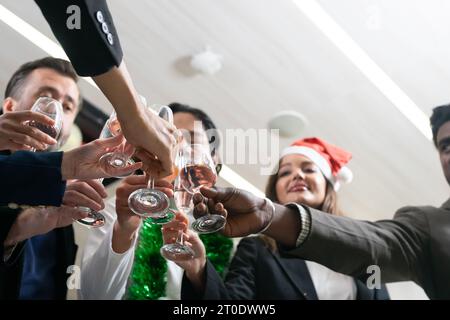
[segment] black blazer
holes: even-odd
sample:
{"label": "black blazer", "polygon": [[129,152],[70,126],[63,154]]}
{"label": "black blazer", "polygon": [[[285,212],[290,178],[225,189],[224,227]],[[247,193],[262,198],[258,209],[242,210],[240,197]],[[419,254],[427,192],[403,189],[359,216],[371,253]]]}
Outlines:
{"label": "black blazer", "polygon": [[[241,240],[224,282],[208,260],[206,267],[206,283],[203,295],[198,294],[184,275],[181,293],[181,299],[236,300],[289,300],[318,299],[311,277],[304,260],[286,256],[281,253],[272,253],[265,245],[260,238],[250,237]],[[355,279],[358,300],[390,299],[385,287],[379,290],[370,290],[361,282]]]}
{"label": "black blazer", "polygon": [[[122,60],[123,55],[118,36],[112,18],[105,0],[35,0],[52,30],[55,36],[62,46],[78,74],[82,76],[94,76],[102,74],[108,71],[115,66],[119,66]],[[76,4],[80,10],[80,29],[69,29],[67,26],[68,19],[75,13],[72,10],[67,13],[68,7]]]}
{"label": "black blazer", "polygon": [[[73,227],[70,225],[66,227],[55,229],[57,241],[56,254],[56,262],[54,278],[56,294],[56,299],[66,299],[67,287],[66,282],[70,274],[66,273],[68,266],[73,265],[75,262],[77,247],[74,240],[74,234]],[[0,261],[0,300],[14,300],[19,298],[21,279],[23,267],[23,250],[24,240],[14,252],[14,256],[5,263],[2,258]],[[0,226],[4,223],[6,219],[11,220],[8,216],[17,215],[18,210],[12,210],[3,206],[0,210]],[[1,252],[3,252],[3,245],[1,245],[2,249]],[[6,236],[3,233],[2,238]]]}
{"label": "black blazer", "polygon": [[65,190],[66,182],[62,181],[61,170],[62,152],[37,153],[24,151],[19,151],[12,154],[8,151],[0,151],[0,175],[1,179],[0,188],[0,261],[2,261],[4,256],[4,246],[2,245],[8,234],[10,229],[21,210],[17,209],[16,210],[6,207],[7,204],[22,205],[49,205],[58,206],[61,204]]}

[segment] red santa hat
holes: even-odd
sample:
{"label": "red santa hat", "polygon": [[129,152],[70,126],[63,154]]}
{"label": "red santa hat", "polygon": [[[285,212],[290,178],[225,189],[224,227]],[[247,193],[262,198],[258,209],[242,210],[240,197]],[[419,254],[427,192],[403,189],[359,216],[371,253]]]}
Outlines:
{"label": "red santa hat", "polygon": [[345,166],[353,156],[350,153],[321,139],[314,137],[311,138],[299,139],[282,151],[281,158],[290,154],[299,154],[307,157],[319,167],[325,177],[333,186],[336,191],[340,188],[341,184],[345,183],[349,183],[352,181],[353,175],[350,169]]}

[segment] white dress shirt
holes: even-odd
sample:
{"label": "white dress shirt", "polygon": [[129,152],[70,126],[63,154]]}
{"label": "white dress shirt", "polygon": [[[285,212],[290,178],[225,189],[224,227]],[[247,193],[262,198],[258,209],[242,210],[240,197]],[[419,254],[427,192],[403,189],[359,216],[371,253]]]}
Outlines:
{"label": "white dress shirt", "polygon": [[114,300],[121,299],[125,293],[128,279],[132,268],[137,236],[131,246],[126,252],[119,254],[113,251],[112,246],[112,241],[113,227],[117,217],[115,210],[115,198],[106,201],[105,208],[101,213],[106,217],[105,226],[90,229],[88,235],[81,257],[81,275],[80,288],[78,292],[79,299],[101,299]]}
{"label": "white dress shirt", "polygon": [[[133,266],[135,250],[137,240],[137,236],[128,251],[121,254],[116,253],[112,248],[112,241],[113,227],[117,217],[115,210],[115,197],[106,201],[105,208],[101,213],[105,215],[106,220],[105,225],[99,228],[94,228],[89,230],[89,234],[81,257],[81,278],[80,289],[78,292],[79,299],[84,299],[95,300],[99,299],[112,300],[121,300],[127,291],[127,283]],[[173,262],[168,261],[167,268],[167,273],[166,296],[159,299],[163,300],[179,300],[181,292],[181,284],[184,270]]]}
{"label": "white dress shirt", "polygon": [[352,277],[338,273],[320,264],[310,261],[305,261],[310,274],[319,300],[356,300],[357,292],[355,281]]}

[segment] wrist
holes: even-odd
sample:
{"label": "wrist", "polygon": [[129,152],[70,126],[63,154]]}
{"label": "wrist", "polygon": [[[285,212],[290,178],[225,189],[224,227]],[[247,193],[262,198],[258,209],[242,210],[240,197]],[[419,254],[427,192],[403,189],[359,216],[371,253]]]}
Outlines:
{"label": "wrist", "polygon": [[32,208],[31,209],[27,209],[20,213],[17,217],[14,223],[11,227],[6,238],[3,243],[4,247],[12,247],[16,245],[16,244],[37,234],[32,232],[34,230],[31,228],[27,228],[30,224],[33,225],[34,223],[29,221],[32,216],[33,218],[33,214],[37,214],[37,212],[31,212],[36,210]]}
{"label": "wrist", "polygon": [[267,213],[266,221],[263,222],[263,226],[259,233],[263,233],[269,229],[275,217],[275,212],[276,210],[274,204],[269,198],[265,198],[264,201],[263,208],[262,210]]}
{"label": "wrist", "polygon": [[185,269],[186,276],[195,288],[199,289],[200,290],[204,287],[206,272],[205,273],[206,263],[206,257],[201,257],[203,258],[196,258],[197,262],[190,264],[190,267],[186,268]]}
{"label": "wrist", "polygon": [[123,124],[130,123],[130,122],[134,124],[137,120],[144,119],[145,114],[144,113],[144,108],[141,107],[139,99],[134,93],[130,92],[128,97],[129,101],[128,103],[127,101],[126,109],[122,110],[122,109],[124,109],[119,106],[115,109],[116,111],[117,117],[120,123],[125,123]]}
{"label": "wrist", "polygon": [[62,180],[64,181],[75,178],[75,172],[74,157],[73,152],[75,151],[66,151],[68,152],[63,152],[63,154],[61,166],[61,172]]}
{"label": "wrist", "polygon": [[129,250],[132,245],[137,233],[138,228],[125,227],[116,221],[113,228],[112,243],[111,243],[113,251],[116,253],[121,254]]}

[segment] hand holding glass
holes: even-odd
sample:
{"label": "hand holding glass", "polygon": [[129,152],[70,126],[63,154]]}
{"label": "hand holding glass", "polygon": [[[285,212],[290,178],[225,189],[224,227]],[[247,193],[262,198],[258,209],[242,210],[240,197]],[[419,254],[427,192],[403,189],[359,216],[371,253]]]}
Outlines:
{"label": "hand holding glass", "polygon": [[[47,125],[40,122],[34,121],[29,121],[28,125],[36,128],[47,134],[59,142],[63,125],[63,110],[62,106],[60,102],[52,98],[48,97],[41,97],[36,100],[30,111],[32,111],[43,114],[53,119],[55,122],[53,126]],[[37,150],[33,147],[30,151],[34,152]]]}

